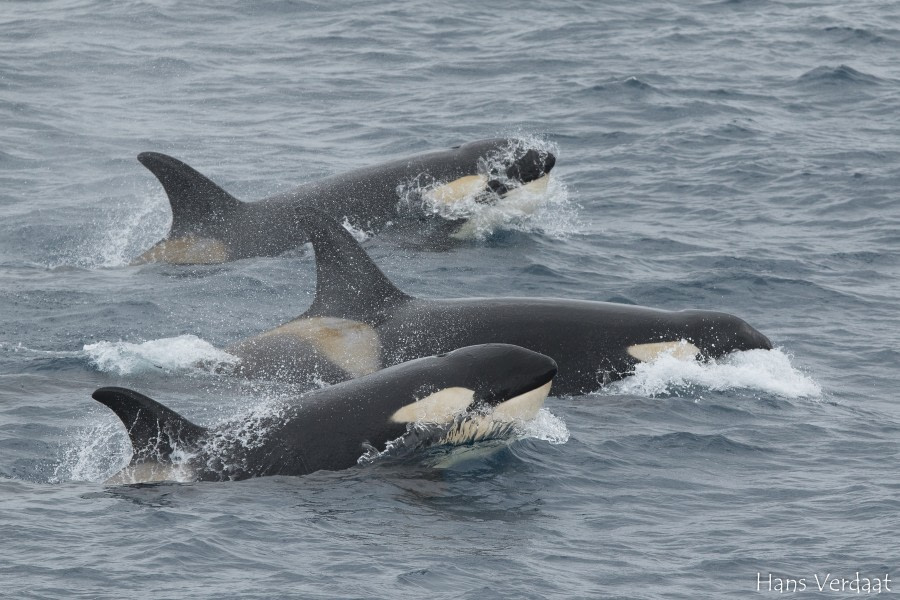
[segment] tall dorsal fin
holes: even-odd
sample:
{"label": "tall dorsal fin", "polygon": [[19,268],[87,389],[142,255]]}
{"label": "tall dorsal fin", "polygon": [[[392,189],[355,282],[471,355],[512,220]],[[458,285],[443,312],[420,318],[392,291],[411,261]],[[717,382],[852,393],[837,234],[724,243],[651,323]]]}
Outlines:
{"label": "tall dorsal fin", "polygon": [[341,225],[317,209],[301,208],[297,211],[300,227],[305,230],[313,246],[316,260],[316,294],[314,302],[304,316],[309,317],[329,316],[368,322],[377,321],[387,307],[410,298],[390,281],[370,258],[351,234]]}
{"label": "tall dorsal fin", "polygon": [[151,459],[158,461],[167,461],[173,451],[173,446],[194,447],[199,439],[207,433],[206,429],[192,423],[180,415],[150,398],[127,388],[113,387],[104,387],[96,390],[92,395],[94,399],[109,407],[121,419],[127,430],[134,450],[133,462]]}
{"label": "tall dorsal fin", "polygon": [[165,154],[153,152],[145,152],[138,155],[138,160],[156,176],[164,188],[168,196],[173,214],[172,234],[176,236],[192,233],[209,233],[222,225],[225,217],[242,203],[205,176],[181,161]]}

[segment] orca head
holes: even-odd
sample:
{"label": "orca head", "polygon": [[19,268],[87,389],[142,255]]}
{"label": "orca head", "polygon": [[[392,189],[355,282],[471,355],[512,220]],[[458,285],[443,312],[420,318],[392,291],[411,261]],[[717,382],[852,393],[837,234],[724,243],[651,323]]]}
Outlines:
{"label": "orca head", "polygon": [[487,162],[492,175],[498,176],[524,184],[534,181],[550,173],[556,162],[555,154],[546,149],[536,148],[522,140],[507,138],[493,138],[491,139],[479,140],[453,147],[463,156],[473,157]]}
{"label": "orca head", "polygon": [[696,310],[683,311],[688,318],[690,331],[689,339],[699,350],[702,356],[706,358],[718,358],[735,351],[741,351],[757,349],[771,350],[774,346],[766,336],[738,317],[726,313]]}
{"label": "orca head", "polygon": [[452,366],[449,370],[458,381],[458,385],[473,390],[475,403],[479,405],[496,406],[538,389],[544,388],[548,391],[551,383],[557,372],[557,364],[553,359],[545,355],[514,345],[497,343],[466,347],[438,356]]}
{"label": "orca head", "polygon": [[502,198],[515,189],[524,188],[540,192],[546,187],[548,177],[556,162],[556,156],[548,150],[528,147],[520,141],[514,140],[506,140],[505,150],[499,153],[490,168],[486,185],[489,190]]}
{"label": "orca head", "polygon": [[532,148],[528,149],[518,149],[512,162],[505,170],[505,174],[508,179],[517,181],[522,184],[526,184],[548,175],[555,165],[556,159],[555,155],[548,151],[543,151]]}
{"label": "orca head", "polygon": [[518,139],[495,138],[475,141],[451,148],[456,154],[456,164],[466,165],[465,169],[455,177],[445,181],[427,192],[427,197],[433,205],[440,207],[452,207],[469,198],[480,204],[492,205],[508,197],[512,202],[523,193],[537,195],[544,193],[549,182],[549,175],[556,162],[556,157],[550,150],[534,147]]}
{"label": "orca head", "polygon": [[446,424],[455,423],[456,435],[443,441],[457,443],[486,439],[512,423],[531,420],[543,405],[557,370],[556,362],[548,356],[509,344],[484,344],[463,348],[447,353],[424,359],[422,374],[413,392],[413,402],[393,412],[391,420],[398,423],[429,423]]}

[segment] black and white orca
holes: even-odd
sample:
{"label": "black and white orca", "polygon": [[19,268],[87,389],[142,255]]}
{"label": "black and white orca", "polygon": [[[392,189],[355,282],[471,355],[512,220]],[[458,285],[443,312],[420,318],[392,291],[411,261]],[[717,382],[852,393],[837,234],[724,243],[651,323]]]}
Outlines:
{"label": "black and white orca", "polygon": [[[157,177],[168,195],[173,215],[172,225],[167,237],[136,258],[132,263],[165,262],[177,264],[215,264],[253,256],[275,256],[306,243],[307,235],[297,224],[294,212],[298,207],[314,207],[337,219],[347,219],[355,225],[374,230],[397,218],[401,207],[400,190],[405,186],[421,187],[429,202],[448,206],[470,197],[479,202],[496,202],[527,190],[537,193],[545,185],[556,160],[552,153],[525,147],[520,141],[509,139],[488,139],[472,142],[446,150],[418,155],[330,177],[302,185],[290,191],[253,202],[242,202],[185,163],[164,154],[144,151],[137,159]],[[452,236],[464,224],[454,218],[442,231]]]}
{"label": "black and white orca", "polygon": [[133,448],[133,459],[125,469],[110,479],[109,483],[133,483],[153,481],[235,480],[268,475],[302,475],[321,470],[340,470],[354,466],[367,451],[384,452],[388,443],[415,434],[418,445],[466,444],[509,436],[516,426],[534,418],[548,394],[557,366],[551,358],[513,345],[491,344],[458,349],[443,355],[421,358],[306,394],[267,417],[229,423],[212,428],[197,425],[155,401],[135,391],[117,387],[99,388],[92,397],[112,409],[127,429]]}
{"label": "black and white orca", "polygon": [[276,328],[237,343],[225,350],[241,359],[237,370],[246,376],[310,380],[340,381],[370,373],[386,366],[464,346],[487,343],[507,343],[525,347],[554,358],[560,366],[554,389],[559,395],[590,393],[608,382],[631,374],[638,362],[652,360],[666,352],[682,357],[718,358],[735,351],[773,348],[768,338],[741,319],[726,313],[701,310],[671,311],[613,303],[551,298],[468,298],[437,300],[415,298],[399,290],[380,270],[345,228],[321,212],[303,209],[298,216],[313,245],[316,259],[316,296],[306,313]]}

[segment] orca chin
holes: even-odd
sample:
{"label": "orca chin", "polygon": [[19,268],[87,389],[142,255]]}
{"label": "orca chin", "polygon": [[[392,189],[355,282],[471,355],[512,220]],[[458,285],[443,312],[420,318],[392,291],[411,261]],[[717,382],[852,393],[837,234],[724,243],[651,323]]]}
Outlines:
{"label": "orca chin", "polygon": [[[453,205],[471,197],[477,202],[494,202],[522,189],[540,190],[538,182],[548,177],[556,162],[553,152],[526,147],[520,140],[499,138],[474,141],[446,150],[427,153],[352,171],[302,185],[290,191],[253,202],[242,202],[196,170],[178,159],[156,152],[144,152],[138,155],[138,161],[155,175],[165,190],[171,206],[173,220],[168,236],[133,260],[132,264],[167,262],[174,264],[216,264],[253,256],[275,256],[304,244],[308,239],[304,229],[297,226],[294,211],[299,208],[309,207],[321,210],[333,217],[375,231],[401,217],[401,190],[425,186],[424,195],[443,205]],[[453,227],[433,233],[442,239],[432,242],[437,246],[449,239]]]}
{"label": "orca chin", "polygon": [[480,411],[466,414],[456,420],[440,437],[439,445],[461,445],[507,437],[518,425],[533,420],[549,395],[551,381],[543,385],[522,393],[500,403],[488,412]]}
{"label": "orca chin", "polygon": [[509,344],[483,344],[406,362],[359,378],[305,394],[265,416],[258,415],[211,428],[199,426],[147,396],[126,388],[110,387],[97,389],[92,397],[114,411],[127,430],[134,453],[128,466],[106,482],[113,484],[164,481],[231,480],[270,475],[301,475],[320,470],[337,470],[352,467],[373,450],[383,454],[393,442],[415,434],[418,446],[467,444],[512,436],[521,424],[534,418],[548,395],[558,366],[550,357]]}

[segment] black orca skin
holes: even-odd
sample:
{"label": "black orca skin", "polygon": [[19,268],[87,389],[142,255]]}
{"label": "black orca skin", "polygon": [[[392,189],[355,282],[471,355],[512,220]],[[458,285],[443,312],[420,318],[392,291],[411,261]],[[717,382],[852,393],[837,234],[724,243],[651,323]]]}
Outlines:
{"label": "black orca skin", "polygon": [[[400,199],[398,189],[413,182],[448,182],[483,174],[483,193],[501,197],[512,186],[526,184],[548,175],[557,161],[552,153],[523,147],[518,140],[500,138],[474,141],[450,149],[422,154],[356,170],[304,184],[288,192],[250,202],[242,202],[197,171],[178,159],[156,152],[142,152],[137,159],[156,176],[167,193],[174,219],[167,237],[139,256],[133,263],[164,262],[179,264],[214,264],[254,256],[275,256],[304,244],[308,239],[303,228],[298,226],[294,212],[299,207],[316,208],[340,220],[346,218],[356,225],[375,230],[398,218]],[[445,233],[452,233],[454,222],[448,222]],[[488,164],[498,170],[489,172]]]}
{"label": "black orca skin", "polygon": [[[469,443],[508,433],[516,418],[532,419],[546,397],[557,368],[553,360],[538,353],[504,343],[469,347],[400,364],[359,378],[304,394],[266,417],[236,421],[209,429],[195,424],[147,396],[126,388],[110,387],[97,389],[92,397],[110,408],[122,421],[129,434],[133,449],[132,462],[112,482],[127,483],[167,480],[233,480],[272,475],[302,475],[321,470],[338,470],[352,467],[369,448],[382,453],[388,443],[405,435],[413,424],[457,425],[450,443]],[[467,427],[465,423],[484,424],[483,417],[490,426]]]}
{"label": "black orca skin", "polygon": [[[560,367],[553,387],[557,394],[580,394],[598,390],[604,383],[629,375],[640,360],[648,360],[664,351],[684,350],[705,358],[718,358],[734,351],[773,348],[768,338],[741,319],[727,313],[703,310],[670,311],[632,305],[555,298],[464,298],[443,300],[415,298],[396,288],[343,227],[319,211],[303,210],[298,216],[312,242],[316,258],[316,297],[306,313],[275,329],[233,345],[226,350],[241,359],[241,371],[248,376],[304,378],[311,372],[327,373],[329,380],[338,381],[411,359],[474,344],[507,343],[525,347],[554,358]],[[366,350],[366,360],[361,360],[361,351]]]}

